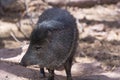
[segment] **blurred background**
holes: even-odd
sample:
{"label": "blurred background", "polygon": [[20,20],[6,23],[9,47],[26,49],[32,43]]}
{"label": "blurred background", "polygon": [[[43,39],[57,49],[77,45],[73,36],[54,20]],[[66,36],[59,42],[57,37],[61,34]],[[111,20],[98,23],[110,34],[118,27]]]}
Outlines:
{"label": "blurred background", "polygon": [[[2,67],[2,69],[0,65],[0,70],[3,70],[10,73],[14,73],[16,75],[22,76],[23,78],[22,74],[26,74],[28,72],[32,74],[33,72],[26,71],[25,73],[19,74],[12,70],[6,70],[6,65],[7,67],[12,63],[6,63],[6,61],[9,62],[14,62],[18,63],[21,57],[18,56],[23,54],[27,49],[28,44],[29,46],[29,37],[37,22],[38,18],[44,10],[49,9],[47,8],[57,7],[68,10],[76,19],[76,21],[79,31],[79,46],[78,46],[75,58],[75,64],[72,69],[74,74],[80,76],[84,77],[82,78],[78,78],[80,79],[74,78],[77,80],[120,80],[120,75],[119,77],[120,71],[120,0],[0,0],[0,59]],[[4,75],[0,77],[2,80],[6,80],[6,76]],[[36,75],[34,80],[38,80],[38,75],[36,78]],[[62,72],[57,72],[58,74],[62,74]],[[62,77],[56,76],[60,79]],[[88,76],[88,78],[82,76]],[[9,80],[14,80],[10,78]],[[28,79],[29,77],[28,76],[26,80]],[[5,63],[3,62],[5,59]],[[30,69],[34,69],[33,67]],[[97,76],[93,76],[96,75],[97,73]],[[18,77],[16,78],[19,80]],[[16,66],[16,64],[13,65]],[[111,73],[108,72],[111,71]],[[38,74],[38,72],[35,73]],[[31,76],[30,79],[32,79]],[[100,75],[105,75],[103,76]],[[8,80],[8,75],[7,78]]]}

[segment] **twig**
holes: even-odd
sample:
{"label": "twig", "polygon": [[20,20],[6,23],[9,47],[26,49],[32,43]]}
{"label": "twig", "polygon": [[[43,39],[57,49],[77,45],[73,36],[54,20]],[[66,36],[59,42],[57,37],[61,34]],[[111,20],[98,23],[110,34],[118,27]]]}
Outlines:
{"label": "twig", "polygon": [[11,31],[10,34],[16,42],[20,42],[21,44],[21,41],[17,39],[13,33]]}

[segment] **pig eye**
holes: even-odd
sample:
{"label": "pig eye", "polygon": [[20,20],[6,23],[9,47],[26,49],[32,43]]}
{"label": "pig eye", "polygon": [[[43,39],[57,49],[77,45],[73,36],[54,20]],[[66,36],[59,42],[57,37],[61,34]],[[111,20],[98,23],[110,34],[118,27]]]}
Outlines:
{"label": "pig eye", "polygon": [[36,46],[35,49],[38,50],[42,47],[40,46]]}

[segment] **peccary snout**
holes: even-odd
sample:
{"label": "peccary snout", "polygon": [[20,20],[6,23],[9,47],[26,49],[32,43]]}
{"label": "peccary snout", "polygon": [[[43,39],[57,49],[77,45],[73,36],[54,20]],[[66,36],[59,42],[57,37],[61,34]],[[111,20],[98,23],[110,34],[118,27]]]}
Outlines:
{"label": "peccary snout", "polygon": [[35,50],[34,49],[32,51],[32,48],[34,48],[34,47],[29,46],[27,51],[25,55],[23,57],[20,63],[19,64],[25,67],[27,66],[34,65],[38,63],[37,59],[38,61],[38,59],[36,55],[34,53],[37,53],[33,51]]}
{"label": "peccary snout", "polygon": [[21,66],[27,67],[26,63],[22,61],[19,63]]}

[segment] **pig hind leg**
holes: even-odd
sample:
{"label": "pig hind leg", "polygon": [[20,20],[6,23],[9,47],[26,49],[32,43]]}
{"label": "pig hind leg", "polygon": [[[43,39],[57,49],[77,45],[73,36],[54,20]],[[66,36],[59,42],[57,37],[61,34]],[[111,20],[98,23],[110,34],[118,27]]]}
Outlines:
{"label": "pig hind leg", "polygon": [[68,58],[65,64],[64,65],[65,70],[66,72],[67,80],[72,80],[71,71],[72,62],[72,58]]}
{"label": "pig hind leg", "polygon": [[54,80],[54,69],[47,68],[49,73],[49,75],[48,80]]}

